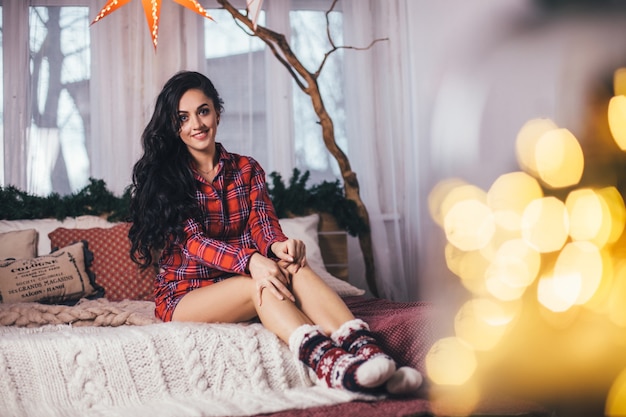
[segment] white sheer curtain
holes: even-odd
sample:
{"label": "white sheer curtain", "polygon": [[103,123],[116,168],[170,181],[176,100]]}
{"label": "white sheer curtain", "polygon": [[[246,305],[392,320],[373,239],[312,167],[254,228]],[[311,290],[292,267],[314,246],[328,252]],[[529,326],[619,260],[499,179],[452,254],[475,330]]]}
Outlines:
{"label": "white sheer curtain", "polygon": [[[415,273],[417,254],[415,239],[415,222],[419,215],[419,206],[411,188],[416,184],[416,164],[412,163],[416,135],[414,121],[411,117],[414,96],[406,93],[411,84],[409,42],[409,19],[406,15],[406,2],[392,0],[383,2],[377,1],[343,0],[345,26],[345,44],[352,46],[367,46],[372,40],[387,38],[366,51],[347,51],[346,56],[346,105],[350,158],[353,169],[357,174],[361,188],[361,196],[369,210],[377,275],[377,286],[382,297],[400,301],[414,299],[416,290]],[[355,269],[351,263],[351,272]]]}
{"label": "white sheer curtain", "polygon": [[[27,110],[30,96],[30,85],[27,77],[6,77],[7,69],[3,78],[4,92],[4,181],[23,190],[27,187],[27,177],[25,168],[27,157],[27,130],[30,119],[30,114]],[[11,65],[16,74],[29,74],[28,54],[29,30],[28,20],[22,18],[28,15],[28,3],[24,1],[6,1],[2,3],[3,11],[3,33],[15,35],[15,43],[3,42],[3,60],[5,68]]]}
{"label": "white sheer curtain", "polygon": [[[104,179],[109,189],[119,195],[130,184],[132,167],[141,154],[140,136],[152,113],[155,99],[165,81],[176,72],[183,69],[204,71],[202,31],[202,18],[171,1],[162,2],[161,17],[157,52],[152,49],[149,32],[141,2],[134,1],[92,26],[92,79],[93,83],[91,101],[92,117],[92,134],[94,139],[92,153],[92,177]],[[101,0],[92,0],[94,17],[102,5]]]}
{"label": "white sheer curtain", "polygon": [[[437,136],[433,129],[435,109],[445,73],[455,72],[455,63],[471,59],[478,50],[498,40],[498,33],[511,20],[497,17],[523,12],[528,3],[522,0],[499,1],[498,7],[488,0],[477,0],[461,4],[454,1],[385,0],[343,0],[346,45],[364,46],[374,39],[385,39],[366,51],[352,51],[346,54],[346,86],[350,158],[359,179],[363,199],[370,212],[379,290],[384,297],[396,300],[432,299],[440,296],[453,297],[445,286],[457,289],[445,265],[443,235],[430,218],[427,202],[429,192],[440,178],[455,174],[454,158],[472,159],[459,155],[458,147],[464,144],[478,153],[477,143],[467,143],[467,126],[480,126],[482,108],[477,96],[470,96],[464,111],[475,110],[474,117],[454,118],[455,131],[462,133],[451,138],[454,146],[441,151]],[[471,160],[474,171],[480,171],[480,161]],[[460,92],[451,90],[453,99]],[[471,89],[472,83],[462,86]],[[476,30],[484,26],[489,30]]]}

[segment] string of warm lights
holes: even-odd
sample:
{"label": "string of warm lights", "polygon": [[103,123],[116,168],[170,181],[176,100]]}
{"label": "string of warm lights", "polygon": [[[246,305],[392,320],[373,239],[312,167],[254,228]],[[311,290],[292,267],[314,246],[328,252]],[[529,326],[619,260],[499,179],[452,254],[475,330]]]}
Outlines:
{"label": "string of warm lights", "polygon": [[[469,414],[480,397],[477,379],[484,352],[497,356],[499,347],[507,337],[520,341],[536,339],[533,329],[548,326],[561,336],[567,328],[572,347],[592,358],[593,350],[604,352],[613,347],[623,347],[623,331],[626,326],[626,255],[619,244],[626,222],[626,209],[623,197],[615,186],[579,187],[585,164],[582,148],[574,135],[548,119],[535,119],[526,123],[518,133],[515,144],[518,163],[521,170],[499,176],[487,191],[459,179],[442,180],[429,194],[429,207],[432,218],[444,230],[446,239],[445,258],[447,266],[472,296],[454,316],[454,336],[439,339],[431,348],[426,358],[427,375],[438,386],[466,386],[465,411]],[[615,72],[614,88],[615,96],[609,101],[608,120],[612,136],[622,151],[626,149],[626,68]],[[606,414],[610,416],[626,415],[626,368],[606,396]],[[596,341],[592,341],[572,324],[586,313],[600,318],[609,331]],[[570,354],[564,346],[556,359],[537,360],[536,366],[559,371],[557,363],[561,360],[567,366],[578,366],[568,362]],[[515,334],[523,315],[533,315],[529,326],[521,326],[525,334]],[[534,384],[567,382],[555,375]],[[549,191],[566,189],[566,198],[550,195]],[[543,346],[552,342],[558,346],[558,339],[550,340],[550,332],[543,332],[547,336]],[[618,360],[613,366],[626,367]]]}

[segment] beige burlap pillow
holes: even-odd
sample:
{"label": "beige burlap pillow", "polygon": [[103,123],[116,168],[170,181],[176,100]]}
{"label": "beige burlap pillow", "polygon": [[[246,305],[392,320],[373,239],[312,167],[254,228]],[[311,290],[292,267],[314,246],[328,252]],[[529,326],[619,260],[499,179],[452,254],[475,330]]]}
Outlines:
{"label": "beige burlap pillow", "polygon": [[44,303],[59,304],[65,304],[74,302],[84,297],[92,298],[101,294],[101,288],[95,284],[95,279],[89,268],[92,258],[91,252],[89,252],[85,243],[81,241],[58,250],[48,255],[27,259],[11,259],[0,261],[0,303],[31,302],[35,301]]}

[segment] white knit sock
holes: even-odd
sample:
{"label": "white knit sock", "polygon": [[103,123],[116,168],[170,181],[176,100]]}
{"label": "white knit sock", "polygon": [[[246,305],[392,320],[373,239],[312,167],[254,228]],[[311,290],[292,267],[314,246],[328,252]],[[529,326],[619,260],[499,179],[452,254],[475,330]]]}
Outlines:
{"label": "white knit sock", "polygon": [[367,388],[373,388],[381,386],[392,377],[396,371],[396,366],[394,362],[389,360],[387,356],[376,356],[366,360],[362,365],[360,365],[356,372],[356,377],[359,384]]}
{"label": "white knit sock", "polygon": [[368,388],[378,387],[384,384],[393,375],[396,370],[396,362],[390,357],[382,351],[370,330],[368,324],[360,319],[353,319],[342,324],[336,331],[331,334],[331,339],[345,350],[366,360],[364,364],[360,366],[356,374],[358,380],[360,384]]}
{"label": "white knit sock", "polygon": [[415,392],[421,385],[423,381],[423,378],[420,372],[413,368],[405,366],[397,369],[387,381],[385,386],[388,393],[395,395],[407,395]]}

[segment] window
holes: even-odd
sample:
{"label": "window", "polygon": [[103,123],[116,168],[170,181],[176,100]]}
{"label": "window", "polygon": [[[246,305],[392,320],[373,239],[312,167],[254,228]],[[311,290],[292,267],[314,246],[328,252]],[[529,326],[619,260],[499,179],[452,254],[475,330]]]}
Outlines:
{"label": "window", "polygon": [[[10,183],[30,193],[47,195],[53,192],[63,195],[80,190],[87,184],[91,175],[104,181],[118,194],[129,184],[129,172],[141,151],[138,138],[154,102],[156,81],[181,68],[204,68],[226,101],[218,138],[229,151],[254,156],[268,172],[278,171],[288,176],[294,166],[311,172],[311,183],[338,178],[340,174],[335,160],[324,147],[321,129],[308,96],[298,89],[293,80],[261,39],[247,35],[223,9],[210,10],[215,22],[186,13],[193,24],[167,36],[191,46],[204,56],[194,56],[193,51],[185,51],[163,66],[146,43],[145,19],[139,4],[125,6],[114,16],[94,30],[89,26],[96,6],[92,0],[1,0],[3,29],[12,35],[2,39],[3,54],[11,59],[11,65],[2,68],[3,84],[2,133],[12,140],[4,140],[0,184]],[[329,48],[326,32],[325,12],[333,0],[292,0],[288,2],[266,2],[258,22],[288,36],[293,49],[310,71],[315,71]],[[347,152],[343,106],[343,55],[337,50],[327,61],[319,79],[325,104],[334,122],[337,144]],[[330,29],[340,45],[343,25],[340,11],[331,13]],[[109,47],[121,42],[133,50]],[[147,52],[135,54],[135,47],[146,47]],[[245,7],[245,0],[232,0],[239,7]],[[196,37],[196,30],[202,30],[204,36]],[[103,30],[115,30],[106,36]],[[124,148],[121,158],[115,154]],[[98,45],[92,54],[91,45]],[[125,101],[116,103],[123,96]]]}
{"label": "window", "polygon": [[[223,143],[228,151],[252,156],[260,162],[263,167],[268,167],[267,125],[265,116],[266,102],[265,68],[264,60],[266,46],[262,40],[248,35],[239,27],[233,23],[233,18],[227,11],[218,9],[209,11],[215,21],[205,20],[205,56],[207,60],[207,75],[214,83],[225,103],[225,110],[222,116],[217,140]],[[265,16],[262,11],[257,23],[264,24]]]}
{"label": "window", "polygon": [[47,195],[53,191],[65,194],[81,189],[87,184],[89,176],[89,159],[86,146],[89,133],[89,90],[90,68],[89,45],[89,19],[87,7],[31,7],[29,11],[29,26],[31,85],[31,116],[28,146],[28,191],[40,195]]}
{"label": "window", "polygon": [[[323,180],[333,180],[341,176],[336,162],[323,143],[321,129],[308,96],[300,90],[287,71],[279,65],[270,67],[267,61],[277,62],[272,53],[259,38],[250,36],[234,22],[229,13],[223,10],[217,9],[210,11],[216,22],[206,21],[205,26],[205,55],[207,62],[208,75],[215,83],[225,102],[225,111],[217,138],[230,151],[254,156],[269,171],[276,169],[271,153],[293,152],[290,165],[311,173],[311,183],[317,183]],[[291,12],[268,10],[261,12],[258,23],[264,26],[266,21],[271,21],[270,29],[285,34],[290,40],[291,47],[309,71],[316,71],[330,46],[327,36],[325,11],[332,3],[328,1],[315,1],[301,2],[293,1]],[[340,49],[331,55],[324,67],[318,80],[326,108],[334,122],[336,142],[346,152],[347,144],[343,106],[343,55]],[[343,25],[341,12],[333,12],[330,16],[330,30],[337,45],[341,45]],[[277,123],[273,129],[279,133],[288,132],[283,141],[272,146],[273,137],[268,137],[269,123]],[[282,97],[281,89],[268,92],[268,88],[277,84],[276,79],[286,80],[290,88],[288,97]]]}
{"label": "window", "polygon": [[[309,170],[314,184],[323,180],[332,180],[340,176],[339,168],[334,158],[327,150],[323,141],[321,129],[310,99],[294,82],[293,91],[294,132],[296,165],[301,170]],[[290,21],[292,33],[291,39],[292,47],[309,71],[314,71],[318,68],[325,54],[331,47],[327,34],[327,23],[324,11],[297,10],[290,13]],[[335,133],[335,141],[346,153],[347,147],[347,140],[345,128],[345,116],[343,98],[343,51],[340,49],[332,54],[321,71],[318,82],[326,109],[333,121]],[[335,45],[342,45],[342,13],[332,12],[329,16],[329,29]]]}
{"label": "window", "polygon": [[[23,172],[19,177],[24,179],[18,186],[33,194],[47,195],[53,192],[67,194],[82,188],[88,183],[90,163],[87,150],[90,124],[89,97],[90,64],[89,7],[80,5],[80,0],[33,0],[27,3],[22,0],[1,0],[2,10],[2,28],[10,33],[10,37],[2,38],[3,55],[11,57],[11,65],[2,69],[3,79],[12,81],[3,85],[2,132],[11,135],[12,140],[10,153],[5,153],[7,144],[3,143],[2,173],[9,166],[10,170]],[[5,87],[9,88],[7,98],[4,93]],[[28,43],[28,52],[23,46]]]}

